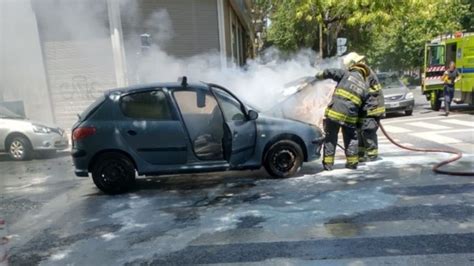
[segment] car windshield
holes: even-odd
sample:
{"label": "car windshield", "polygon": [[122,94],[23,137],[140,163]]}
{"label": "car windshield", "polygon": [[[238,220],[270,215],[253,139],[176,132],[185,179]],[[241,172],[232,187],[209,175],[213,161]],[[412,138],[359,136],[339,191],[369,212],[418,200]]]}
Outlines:
{"label": "car windshield", "polygon": [[[260,108],[257,107],[249,103],[244,99],[239,98],[238,100],[249,110],[253,110],[259,112],[261,112]],[[221,89],[218,87],[210,85],[210,87],[217,89]]]}
{"label": "car windshield", "polygon": [[381,85],[383,89],[396,88],[397,88],[405,86],[403,84],[397,76],[393,75],[378,75],[378,78]]}
{"label": "car windshield", "polygon": [[26,118],[22,116],[15,113],[4,107],[0,106],[0,118],[20,119],[24,119]]}

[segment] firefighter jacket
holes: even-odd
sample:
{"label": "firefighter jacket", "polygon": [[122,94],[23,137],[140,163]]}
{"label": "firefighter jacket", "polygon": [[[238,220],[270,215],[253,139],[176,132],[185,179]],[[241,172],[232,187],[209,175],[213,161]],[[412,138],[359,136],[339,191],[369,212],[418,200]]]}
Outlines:
{"label": "firefighter jacket", "polygon": [[325,114],[326,118],[336,122],[342,125],[354,128],[357,126],[360,110],[364,107],[368,94],[368,84],[362,73],[355,69],[351,70],[333,69],[325,69],[322,73],[318,74],[317,78],[321,79],[331,79],[337,82],[336,88],[331,101],[326,110]]}
{"label": "firefighter jacket", "polygon": [[385,107],[383,91],[376,75],[371,69],[367,80],[369,87],[366,103],[361,110],[360,117],[363,118],[369,117],[374,118],[379,118],[384,116],[385,112]]}

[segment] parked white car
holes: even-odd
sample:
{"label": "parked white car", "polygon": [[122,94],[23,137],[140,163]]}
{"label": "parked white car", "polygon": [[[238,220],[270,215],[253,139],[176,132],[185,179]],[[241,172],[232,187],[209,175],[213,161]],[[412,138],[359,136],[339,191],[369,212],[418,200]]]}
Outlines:
{"label": "parked white car", "polygon": [[64,130],[58,127],[46,125],[43,123],[38,123],[16,114],[3,107],[0,107],[0,152],[7,152],[13,160],[26,160],[32,157],[34,152],[54,152],[58,150],[62,150],[68,148],[69,142],[66,134]]}

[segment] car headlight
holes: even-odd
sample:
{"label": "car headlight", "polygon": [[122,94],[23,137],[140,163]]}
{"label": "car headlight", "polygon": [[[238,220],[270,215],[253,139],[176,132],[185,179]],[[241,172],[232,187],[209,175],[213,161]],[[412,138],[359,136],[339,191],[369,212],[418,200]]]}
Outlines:
{"label": "car headlight", "polygon": [[405,99],[410,100],[408,99],[413,99],[414,98],[414,94],[412,92],[409,92],[405,95]]}
{"label": "car headlight", "polygon": [[51,132],[51,129],[47,127],[40,125],[33,125],[33,131],[36,133],[44,133],[46,134]]}

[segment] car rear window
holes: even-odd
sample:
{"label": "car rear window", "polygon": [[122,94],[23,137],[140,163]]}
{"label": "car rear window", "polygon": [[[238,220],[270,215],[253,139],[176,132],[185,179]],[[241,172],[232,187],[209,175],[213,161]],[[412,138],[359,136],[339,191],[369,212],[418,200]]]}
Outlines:
{"label": "car rear window", "polygon": [[79,115],[79,121],[83,121],[85,120],[93,114],[104,101],[105,99],[105,95],[102,95],[99,97],[90,105]]}
{"label": "car rear window", "polygon": [[124,96],[121,98],[120,105],[121,109],[125,116],[132,118],[138,119],[161,120],[173,120],[171,109],[168,101],[163,91],[149,91],[145,92],[136,93]]}

